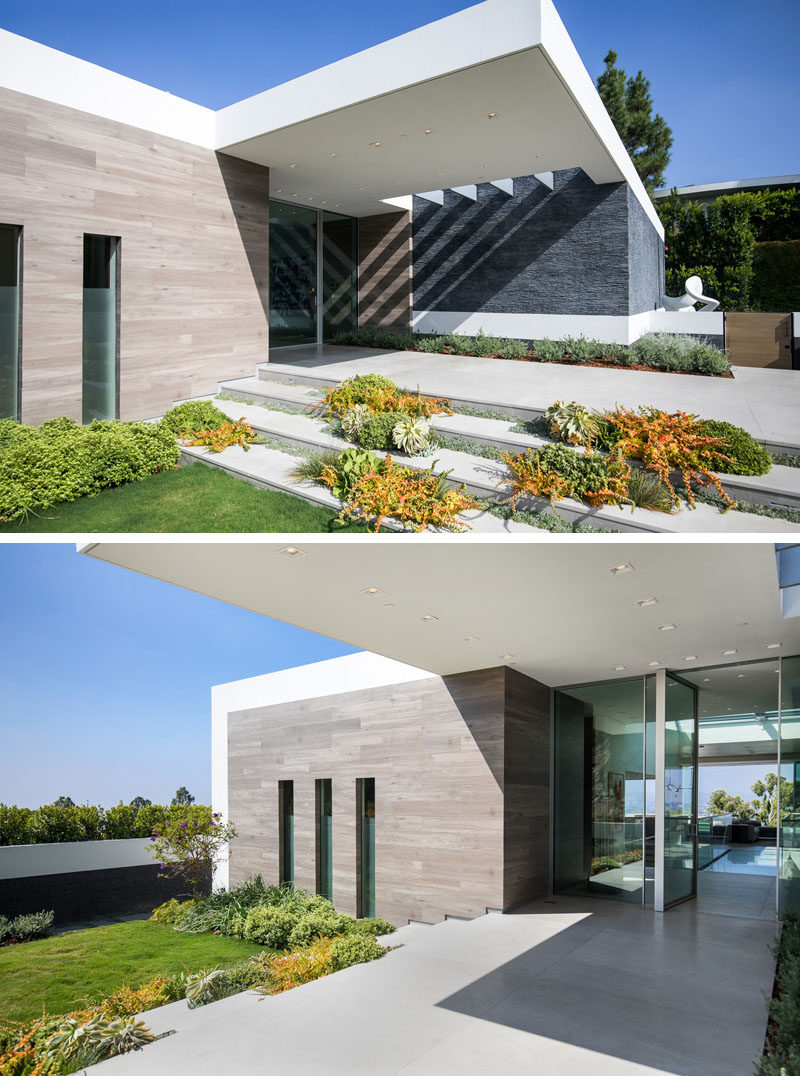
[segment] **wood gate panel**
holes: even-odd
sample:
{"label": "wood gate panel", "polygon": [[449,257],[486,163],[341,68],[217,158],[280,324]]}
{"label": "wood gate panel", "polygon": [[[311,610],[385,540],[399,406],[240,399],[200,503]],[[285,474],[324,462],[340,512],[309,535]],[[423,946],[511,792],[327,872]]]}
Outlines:
{"label": "wood gate panel", "polygon": [[725,318],[726,345],[731,363],[736,366],[792,369],[792,314],[780,313],[726,313]]}

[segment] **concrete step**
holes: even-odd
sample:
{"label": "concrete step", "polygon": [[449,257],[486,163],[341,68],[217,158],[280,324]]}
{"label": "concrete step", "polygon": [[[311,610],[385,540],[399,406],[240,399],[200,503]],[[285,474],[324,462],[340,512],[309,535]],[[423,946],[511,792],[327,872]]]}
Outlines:
{"label": "concrete step", "polygon": [[[554,443],[550,438],[512,431],[510,423],[502,420],[457,414],[451,416],[443,415],[434,416],[430,421],[432,428],[446,436],[465,438],[479,444],[490,445],[502,451],[514,453]],[[718,475],[720,481],[735,499],[748,503],[800,510],[800,468],[775,464],[766,476]],[[236,382],[223,382],[221,388],[224,392],[248,398],[254,404],[276,404],[282,407],[291,407],[299,413],[311,414],[316,397],[304,386],[295,386],[257,379],[247,379],[247,385],[241,389],[234,388]],[[229,406],[220,408],[229,413],[240,405],[233,401],[223,401]]]}
{"label": "concrete step", "polygon": [[[599,528],[636,533],[767,533],[800,530],[800,524],[734,511],[723,513],[715,507],[701,503],[693,510],[685,510],[669,515],[636,508],[605,507],[593,509],[579,502],[567,499],[557,503],[557,514],[567,521],[587,523]],[[408,457],[399,452],[394,454],[398,462],[413,469],[426,469],[434,465],[436,473],[450,472],[450,481],[463,484],[473,496],[501,501],[509,496],[508,468],[497,461],[447,449],[439,449],[430,457]],[[287,443],[318,451],[340,450],[348,446],[345,441],[327,433],[321,420],[304,414],[271,411],[257,406],[228,401],[217,401],[218,406],[233,418],[244,418],[259,432]],[[255,445],[248,453],[235,447],[215,455],[204,449],[183,449],[187,453],[198,453],[204,461],[227,467],[233,460],[245,465],[240,477],[266,471],[268,465],[246,459],[267,450]],[[519,508],[538,511],[551,507],[546,499],[529,497],[518,500]],[[288,492],[299,493],[301,489],[285,476],[283,488]],[[291,470],[293,462],[286,467],[286,472]]]}

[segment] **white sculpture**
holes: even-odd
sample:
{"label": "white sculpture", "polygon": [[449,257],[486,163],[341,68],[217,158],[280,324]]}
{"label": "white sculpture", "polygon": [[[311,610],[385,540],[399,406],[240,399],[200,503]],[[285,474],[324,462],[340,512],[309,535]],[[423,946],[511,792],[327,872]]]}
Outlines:
{"label": "white sculpture", "polygon": [[702,303],[700,311],[715,311],[720,305],[719,301],[703,294],[703,284],[701,278],[695,275],[687,279],[685,283],[685,293],[678,297],[663,296],[662,301],[664,308],[671,311],[686,312],[694,311],[696,302]]}

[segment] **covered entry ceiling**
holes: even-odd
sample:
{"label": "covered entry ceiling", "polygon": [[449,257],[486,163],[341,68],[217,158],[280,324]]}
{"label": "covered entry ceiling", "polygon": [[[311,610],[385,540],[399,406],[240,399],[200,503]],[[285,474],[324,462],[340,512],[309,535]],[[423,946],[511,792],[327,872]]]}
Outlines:
{"label": "covered entry ceiling", "polygon": [[478,5],[231,106],[216,113],[216,143],[220,151],[271,167],[271,193],[358,216],[387,212],[386,199],[415,193],[579,166],[597,183],[628,181],[654,225],[661,230],[657,215],[578,55],[550,0],[488,0]]}

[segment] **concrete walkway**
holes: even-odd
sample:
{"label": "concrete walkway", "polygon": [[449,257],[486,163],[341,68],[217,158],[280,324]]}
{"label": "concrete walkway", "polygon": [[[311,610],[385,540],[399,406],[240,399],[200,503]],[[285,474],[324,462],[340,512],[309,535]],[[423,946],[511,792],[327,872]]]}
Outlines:
{"label": "concrete walkway", "polygon": [[375,963],[355,967],[273,998],[240,995],[189,1013],[181,1003],[146,1016],[155,1032],[177,1031],[135,1054],[115,1058],[91,1070],[114,1076],[196,1076],[203,1074],[285,1073],[294,1076],[466,1076],[493,1073],[535,1073],[539,1076],[655,1076],[750,1076],[767,1027],[765,997],[771,993],[775,966],[770,951],[777,927],[762,920],[700,914],[690,903],[663,915],[613,902],[560,899],[533,904],[517,914],[404,928],[391,938],[402,946]]}
{"label": "concrete walkway", "polygon": [[774,445],[800,445],[800,371],[734,368],[734,379],[588,367],[364,349],[321,345],[272,351],[270,365],[312,368],[315,374],[340,380],[358,373],[374,372],[387,376],[403,387],[420,388],[423,393],[493,404],[497,410],[525,408],[542,411],[556,400],[576,400],[594,408],[611,408],[618,404],[633,407],[650,404],[668,411],[684,410],[708,418],[728,421],[744,428],[759,439]]}

